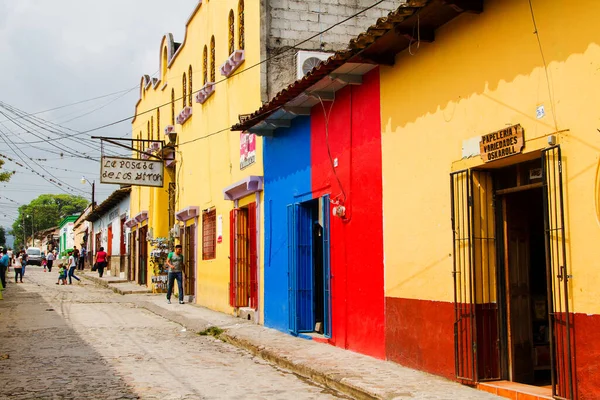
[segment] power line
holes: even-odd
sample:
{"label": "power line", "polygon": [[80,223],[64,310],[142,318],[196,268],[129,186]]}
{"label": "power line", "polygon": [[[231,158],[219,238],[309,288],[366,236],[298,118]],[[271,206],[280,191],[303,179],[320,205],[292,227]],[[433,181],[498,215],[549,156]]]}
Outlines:
{"label": "power line", "polygon": [[[232,77],[241,74],[265,63],[273,59],[280,57],[284,54],[292,50],[296,50],[299,46],[316,38],[342,24],[373,8],[387,0],[379,0],[371,5],[340,21],[296,44],[285,49],[278,53],[264,59],[240,71],[236,72],[228,77],[214,82],[214,85],[225,82]],[[73,135],[69,135],[69,137],[76,137],[100,130],[105,128],[110,127],[129,120],[135,117],[149,113],[166,106],[171,106],[170,100],[169,102],[125,118],[120,119],[97,127],[82,131]],[[225,130],[222,130],[206,136],[207,137],[223,132]],[[192,95],[198,93],[201,89],[191,92]],[[175,99],[175,101],[181,100],[183,96]],[[199,140],[200,138],[193,140],[194,141]]]}

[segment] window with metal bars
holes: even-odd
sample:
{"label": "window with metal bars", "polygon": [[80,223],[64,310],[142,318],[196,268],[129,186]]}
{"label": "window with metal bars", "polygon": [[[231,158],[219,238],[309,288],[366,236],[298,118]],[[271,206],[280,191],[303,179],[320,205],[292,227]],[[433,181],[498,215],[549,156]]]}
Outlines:
{"label": "window with metal bars", "polygon": [[174,125],[175,123],[175,94],[174,89],[172,89],[171,94],[171,125]]}
{"label": "window with metal bars", "polygon": [[187,90],[186,75],[187,74],[183,73],[182,80],[182,99],[183,107],[186,107],[187,103]]}
{"label": "window with metal bars", "polygon": [[213,209],[208,211],[203,211],[202,220],[202,254],[203,260],[216,259],[216,211],[217,210]]}
{"label": "window with metal bars", "polygon": [[244,22],[244,0],[240,0],[238,6],[238,46],[240,50],[243,50],[245,45],[245,41]]}
{"label": "window with metal bars", "polygon": [[160,108],[157,108],[156,112],[156,116],[157,130],[156,129],[157,136],[157,140],[160,140]]}
{"label": "window with metal bars", "polygon": [[150,138],[150,121],[147,121],[147,132],[146,139],[149,140]]}
{"label": "window with metal bars", "polygon": [[210,76],[211,82],[215,82],[216,78],[215,61],[216,56],[215,51],[216,53],[215,46],[215,39],[214,34],[211,38],[210,47],[210,53],[211,51],[210,58]]}
{"label": "window with metal bars", "polygon": [[203,54],[203,85],[206,85],[207,83],[208,71],[208,52],[206,44],[204,47]]}
{"label": "window with metal bars", "polygon": [[154,138],[154,119],[151,115],[150,126],[150,140],[153,140]]}
{"label": "window with metal bars", "polygon": [[229,27],[228,48],[228,55],[230,55],[234,52],[235,48],[235,19],[233,10],[230,10],[228,24],[229,22]]}
{"label": "window with metal bars", "polygon": [[188,71],[188,103],[191,107],[192,105],[193,90],[192,71],[192,67],[190,64]]}

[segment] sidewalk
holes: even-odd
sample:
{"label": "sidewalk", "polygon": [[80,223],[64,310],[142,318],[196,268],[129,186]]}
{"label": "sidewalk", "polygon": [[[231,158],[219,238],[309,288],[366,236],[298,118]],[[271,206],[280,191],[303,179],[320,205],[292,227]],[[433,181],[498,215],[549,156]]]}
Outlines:
{"label": "sidewalk", "polygon": [[211,327],[218,327],[224,331],[216,334],[219,338],[234,345],[245,349],[258,356],[275,364],[290,370],[297,374],[358,399],[453,399],[500,399],[500,397],[470,388],[448,380],[422,372],[403,367],[391,362],[379,360],[333,346],[299,338],[228,315],[191,304],[167,304],[164,295],[136,295],[128,297],[132,303],[183,326],[188,330],[200,333]]}
{"label": "sidewalk", "polygon": [[96,272],[88,271],[79,271],[78,276],[94,282],[96,284],[108,288],[114,292],[122,295],[131,294],[136,294],[151,293],[151,290],[147,288],[128,281],[124,278],[120,278],[112,276],[103,276],[101,279]]}

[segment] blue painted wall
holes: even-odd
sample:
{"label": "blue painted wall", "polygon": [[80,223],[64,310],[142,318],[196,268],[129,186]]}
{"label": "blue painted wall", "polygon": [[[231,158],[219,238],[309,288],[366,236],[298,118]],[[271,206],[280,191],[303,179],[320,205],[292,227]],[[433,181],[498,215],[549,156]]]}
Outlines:
{"label": "blue painted wall", "polygon": [[272,138],[265,138],[263,142],[264,170],[265,246],[264,297],[264,324],[269,327],[288,332],[288,259],[287,236],[287,205],[292,203],[311,199],[311,165],[310,117],[298,117],[293,120],[291,128],[281,128],[276,130]]}

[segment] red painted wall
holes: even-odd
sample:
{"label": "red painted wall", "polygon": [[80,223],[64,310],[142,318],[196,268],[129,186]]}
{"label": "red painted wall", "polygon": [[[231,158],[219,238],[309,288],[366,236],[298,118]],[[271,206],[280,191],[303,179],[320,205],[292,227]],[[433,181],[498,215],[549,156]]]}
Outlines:
{"label": "red painted wall", "polygon": [[[324,102],[324,109],[320,104],[312,108],[311,119],[312,190],[315,198],[329,193],[332,199],[344,199],[338,178],[346,195],[347,222],[331,215],[332,324],[332,344],[379,358],[385,358],[385,308],[384,285],[382,204],[382,171],[379,72],[376,68],[363,77],[363,85],[349,86],[336,93],[334,102]],[[332,158],[338,158],[337,179],[333,172],[332,163],[328,153],[328,142]],[[329,116],[327,141],[325,112]]]}
{"label": "red painted wall", "polygon": [[386,332],[387,356],[390,360],[408,367],[443,376],[449,379],[455,379],[454,348],[454,335],[453,331],[454,315],[454,307],[452,302],[445,302],[398,298],[388,297],[386,301],[386,319],[387,323]]}
{"label": "red painted wall", "polygon": [[574,315],[574,328],[575,342],[574,346],[576,355],[574,369],[576,373],[575,377],[578,399],[583,400],[600,399],[600,315],[595,314],[591,315],[578,313]]}

